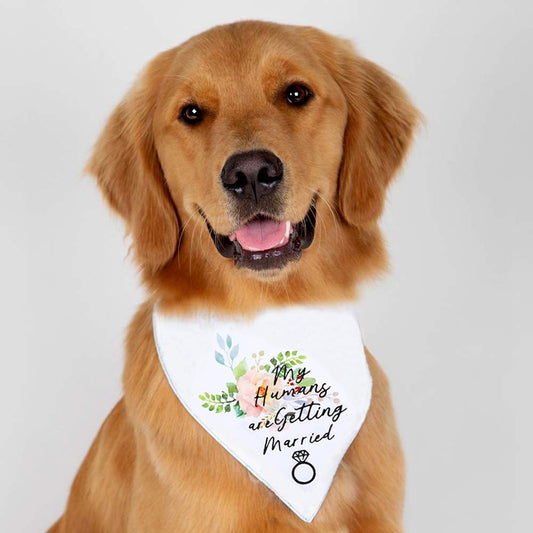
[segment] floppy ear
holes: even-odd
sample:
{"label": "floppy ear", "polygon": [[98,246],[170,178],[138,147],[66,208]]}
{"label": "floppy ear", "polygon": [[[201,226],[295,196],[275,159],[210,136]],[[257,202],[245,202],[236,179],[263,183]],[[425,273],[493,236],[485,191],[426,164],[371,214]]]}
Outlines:
{"label": "floppy ear", "polygon": [[421,117],[402,87],[377,65],[357,55],[350,42],[311,28],[302,28],[311,44],[343,92],[348,106],[348,115],[344,138],[344,151],[338,181],[338,206],[343,219],[355,226],[375,223],[383,209],[387,186],[401,165],[411,143],[415,129]]}
{"label": "floppy ear", "polygon": [[362,225],[375,222],[382,212],[385,200],[386,188],[400,167],[412,141],[415,128],[421,117],[402,87],[377,65],[355,54],[350,43],[342,40],[337,48],[337,60],[334,64],[334,76],[344,93],[348,104],[348,117],[344,141],[344,154],[339,176],[338,191],[338,203],[340,211],[345,220],[353,225]]}
{"label": "floppy ear", "polygon": [[155,271],[165,265],[173,256],[176,250],[178,235],[178,219],[155,148],[152,131],[152,122],[159,83],[170,59],[169,52],[165,52],[152,61],[139,77],[133,87],[111,115],[95,146],[86,170],[95,176],[99,186],[111,207],[123,217],[132,236],[136,259],[142,267]]}

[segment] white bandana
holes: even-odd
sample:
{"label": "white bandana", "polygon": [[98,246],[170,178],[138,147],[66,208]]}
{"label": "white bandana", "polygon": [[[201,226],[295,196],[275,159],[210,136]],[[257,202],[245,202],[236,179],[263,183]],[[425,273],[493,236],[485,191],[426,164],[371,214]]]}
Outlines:
{"label": "white bandana", "polygon": [[370,405],[372,383],[354,310],[350,306],[321,307],[300,306],[266,310],[250,320],[209,315],[186,316],[164,315],[154,309],[153,320],[155,340],[161,363],[171,387],[184,406],[203,428],[302,519],[309,522],[314,518],[326,496],[336,471],[347,449],[357,435]]}

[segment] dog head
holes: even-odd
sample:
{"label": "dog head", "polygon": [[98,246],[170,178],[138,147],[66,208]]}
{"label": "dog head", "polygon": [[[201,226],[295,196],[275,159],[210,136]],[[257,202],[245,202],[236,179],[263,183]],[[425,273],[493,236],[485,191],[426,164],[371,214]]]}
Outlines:
{"label": "dog head", "polygon": [[155,58],[141,74],[131,90],[114,111],[98,141],[88,165],[112,207],[124,218],[132,235],[136,259],[142,269],[146,283],[168,297],[192,293],[244,294],[248,289],[259,290],[263,298],[301,300],[351,295],[355,281],[384,267],[385,259],[377,222],[383,208],[387,186],[402,163],[419,117],[402,88],[379,67],[356,54],[349,43],[315,29],[258,22],[242,22],[214,28]]}

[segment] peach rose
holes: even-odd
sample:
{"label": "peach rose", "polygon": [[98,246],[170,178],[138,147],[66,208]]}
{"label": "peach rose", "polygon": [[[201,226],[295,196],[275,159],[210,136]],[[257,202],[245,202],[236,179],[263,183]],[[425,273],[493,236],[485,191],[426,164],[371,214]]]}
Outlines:
{"label": "peach rose", "polygon": [[[274,375],[267,372],[259,372],[255,369],[251,369],[238,379],[237,384],[238,393],[234,396],[239,400],[240,409],[248,416],[258,417],[264,413],[272,412],[278,401],[271,398],[271,393],[281,389],[278,383],[274,387]],[[258,393],[262,396],[266,391],[267,396],[265,399],[261,398],[257,400],[257,406],[255,398]]]}

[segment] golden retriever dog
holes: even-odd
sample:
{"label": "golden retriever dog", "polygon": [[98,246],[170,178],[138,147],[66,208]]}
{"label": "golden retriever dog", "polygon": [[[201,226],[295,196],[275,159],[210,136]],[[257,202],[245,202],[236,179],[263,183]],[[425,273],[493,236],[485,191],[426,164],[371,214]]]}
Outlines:
{"label": "golden retriever dog", "polygon": [[[162,310],[189,313],[201,310],[251,314],[268,307],[350,301],[355,297],[358,283],[383,271],[388,263],[378,223],[389,183],[402,164],[420,116],[401,87],[384,70],[357,54],[348,42],[313,28],[251,21],[216,27],[154,57],[110,116],[87,166],[112,209],[123,218],[131,235],[134,256],[150,296],[137,312],[128,329],[123,385],[124,395],[105,420],[73,483],[64,514],[49,531],[56,532],[128,532],[345,531],[371,533],[401,533],[404,490],[404,466],[387,380],[374,358],[366,352],[373,383],[372,403],[362,428],[342,460],[325,501],[313,521],[306,524],[238,462],[191,417],[170,388],[159,361],[152,330],[152,310],[156,301]],[[263,247],[248,242],[259,226],[267,229]]]}

